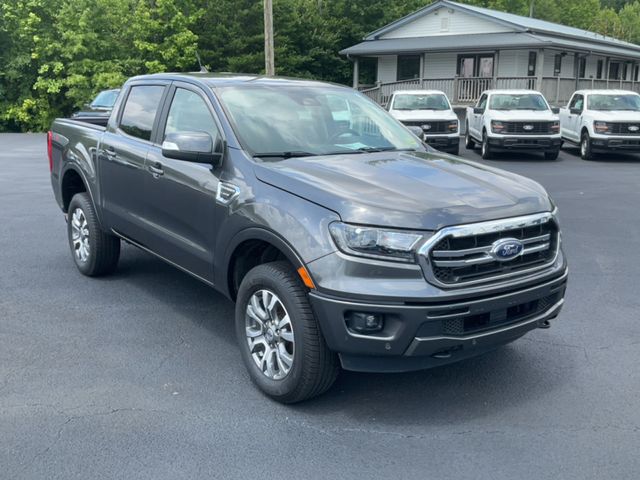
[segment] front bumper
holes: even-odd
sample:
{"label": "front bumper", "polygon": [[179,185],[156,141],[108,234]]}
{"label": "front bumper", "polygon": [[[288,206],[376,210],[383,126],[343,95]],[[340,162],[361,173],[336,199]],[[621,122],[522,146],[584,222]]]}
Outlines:
{"label": "front bumper", "polygon": [[554,151],[559,150],[562,144],[562,140],[559,135],[551,137],[541,137],[519,136],[516,135],[512,136],[503,136],[497,137],[489,136],[489,145],[494,149],[507,150],[531,150]]}
{"label": "front bumper", "polygon": [[430,146],[438,150],[444,151],[457,149],[459,146],[460,138],[458,134],[454,136],[432,135],[424,135],[424,142]]}
{"label": "front bumper", "polygon": [[[348,370],[374,372],[397,372],[423,369],[457,361],[480,354],[512,341],[533,329],[545,326],[547,321],[556,317],[563,305],[568,273],[565,267],[560,274],[533,285],[495,294],[482,294],[460,300],[413,302],[389,304],[352,301],[333,297],[314,292],[310,294],[311,303],[329,348],[339,353],[343,368]],[[348,329],[345,319],[350,312],[376,313],[384,315],[385,323],[382,331],[374,334],[359,334]]]}
{"label": "front bumper", "polygon": [[591,142],[592,149],[596,151],[604,151],[619,150],[633,152],[640,152],[640,137],[626,138],[592,137]]}

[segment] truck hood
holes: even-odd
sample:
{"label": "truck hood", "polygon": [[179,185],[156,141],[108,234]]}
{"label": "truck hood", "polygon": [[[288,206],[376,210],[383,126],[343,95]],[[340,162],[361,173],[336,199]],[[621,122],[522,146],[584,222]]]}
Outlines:
{"label": "truck hood", "polygon": [[389,112],[398,120],[401,121],[438,121],[457,120],[456,114],[451,110],[393,110]]}
{"label": "truck hood", "polygon": [[532,121],[559,121],[559,116],[548,110],[544,111],[520,110],[511,110],[507,111],[497,110],[491,110],[491,119],[499,121],[519,121],[523,122]]}
{"label": "truck hood", "polygon": [[547,194],[539,184],[523,177],[440,153],[412,152],[382,152],[367,154],[354,154],[286,159],[281,161],[255,164],[255,173],[259,180],[320,205],[337,213],[343,221],[350,223],[424,230],[436,230],[446,226],[490,220],[547,211],[553,209]]}
{"label": "truck hood", "polygon": [[602,111],[590,110],[589,113],[590,117],[596,121],[619,122],[638,122],[640,125],[640,112],[626,111]]}

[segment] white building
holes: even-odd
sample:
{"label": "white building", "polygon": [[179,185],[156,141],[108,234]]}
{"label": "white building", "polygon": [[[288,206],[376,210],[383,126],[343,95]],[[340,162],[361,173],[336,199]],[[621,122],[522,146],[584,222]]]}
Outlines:
{"label": "white building", "polygon": [[[455,104],[473,103],[482,91],[488,88],[524,88],[541,90],[550,102],[557,104],[565,103],[575,90],[585,88],[618,88],[639,91],[640,46],[591,32],[540,20],[444,0],[439,0],[370,34],[362,42],[340,52],[354,61],[354,87],[358,88],[380,103],[385,104],[393,90],[422,88],[444,90]],[[359,84],[359,59],[364,57],[376,58],[377,62],[377,81],[375,86],[364,87]]]}

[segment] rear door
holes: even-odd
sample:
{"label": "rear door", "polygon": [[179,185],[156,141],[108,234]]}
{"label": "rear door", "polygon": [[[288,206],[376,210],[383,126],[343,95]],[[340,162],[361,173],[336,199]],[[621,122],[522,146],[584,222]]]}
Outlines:
{"label": "rear door", "polygon": [[151,142],[152,134],[158,119],[158,113],[168,86],[166,82],[151,81],[146,83],[135,83],[130,85],[114,119],[112,119],[100,145],[98,174],[106,226],[143,244],[146,232],[144,186],[146,178],[145,161]]}
{"label": "rear door", "polygon": [[213,251],[216,229],[215,213],[218,182],[217,173],[210,164],[196,163],[163,157],[161,145],[167,133],[205,132],[211,135],[214,143],[220,136],[220,129],[209,99],[200,88],[186,83],[174,82],[169,92],[155,143],[149,148],[145,186],[149,228],[148,246],[156,253],[175,264],[208,281],[213,282]]}

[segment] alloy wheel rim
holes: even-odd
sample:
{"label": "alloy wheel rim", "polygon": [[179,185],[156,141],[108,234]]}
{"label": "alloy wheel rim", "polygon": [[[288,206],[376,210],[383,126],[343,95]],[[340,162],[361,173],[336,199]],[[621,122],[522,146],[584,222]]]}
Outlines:
{"label": "alloy wheel rim", "polygon": [[587,142],[586,138],[583,138],[581,145],[581,152],[583,156],[585,156],[587,151]]}
{"label": "alloy wheel rim", "polygon": [[261,289],[252,294],[246,307],[245,324],[245,333],[251,356],[255,364],[267,378],[274,380],[282,380],[288,375],[293,365],[295,352],[295,339],[291,321],[287,311],[279,297],[272,291],[265,289]]}
{"label": "alloy wheel rim", "polygon": [[89,238],[90,236],[86,216],[81,208],[76,208],[73,212],[71,217],[72,241],[75,256],[77,260],[83,263],[87,261],[90,255],[90,247]]}

